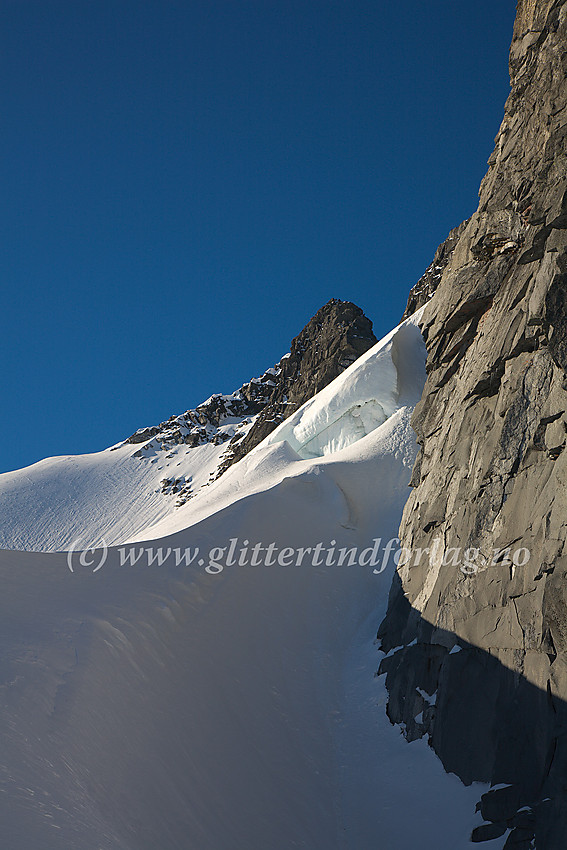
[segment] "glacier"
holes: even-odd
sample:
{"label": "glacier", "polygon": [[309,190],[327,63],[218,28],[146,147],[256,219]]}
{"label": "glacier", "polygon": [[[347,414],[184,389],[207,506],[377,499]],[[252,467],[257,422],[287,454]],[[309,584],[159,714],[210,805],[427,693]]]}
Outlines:
{"label": "glacier", "polygon": [[[36,482],[36,496],[49,501],[56,489],[65,508],[50,545],[72,538],[81,509],[97,527],[91,534],[112,534],[117,542],[106,551],[102,569],[92,569],[103,550],[94,550],[71,572],[66,552],[0,551],[0,686],[3,708],[0,718],[0,810],[4,841],[11,850],[94,850],[248,850],[252,848],[323,850],[410,850],[466,850],[476,816],[471,814],[483,788],[461,786],[421,740],[408,745],[385,716],[385,685],[375,674],[381,657],[375,642],[376,625],[384,615],[394,564],[376,572],[368,566],[230,566],[212,575],[206,568],[206,553],[260,543],[294,551],[318,545],[360,549],[396,537],[417,448],[409,420],[424,379],[424,347],[415,316],[389,334],[224,475],[176,511],[161,515],[151,498],[136,501],[136,527],[120,514],[120,498],[127,516],[132,493],[131,448],[44,465],[40,482],[35,467],[22,472],[18,483]],[[127,550],[198,550],[205,555],[188,566],[124,561]],[[115,475],[115,498],[105,505],[102,480]],[[66,503],[65,484],[70,469],[77,471]],[[90,474],[98,463],[101,477]]]}

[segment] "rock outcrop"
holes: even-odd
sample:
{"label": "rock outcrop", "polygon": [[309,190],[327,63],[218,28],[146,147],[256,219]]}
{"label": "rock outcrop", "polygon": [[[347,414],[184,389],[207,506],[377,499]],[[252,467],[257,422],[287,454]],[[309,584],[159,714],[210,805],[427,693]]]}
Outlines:
{"label": "rock outcrop", "polygon": [[410,311],[427,301],[421,326],[428,350],[427,383],[412,420],[420,448],[400,532],[401,545],[412,555],[397,571],[387,616],[378,633],[388,657],[382,663],[390,695],[389,716],[412,738],[427,735],[444,764],[467,782],[479,780],[502,786],[484,796],[479,808],[487,823],[472,835],[477,842],[508,833],[506,848],[565,848],[567,844],[567,590],[567,451],[567,0],[519,0],[510,58],[511,92],[475,214],[450,237],[419,289],[410,295]]}

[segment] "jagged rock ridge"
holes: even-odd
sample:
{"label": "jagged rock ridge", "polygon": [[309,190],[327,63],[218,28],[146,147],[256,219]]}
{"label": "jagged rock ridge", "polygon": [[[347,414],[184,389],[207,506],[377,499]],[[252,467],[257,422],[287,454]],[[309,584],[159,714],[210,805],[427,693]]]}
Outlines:
{"label": "jagged rock ridge", "polygon": [[[436,554],[400,568],[392,591],[388,615],[379,632],[384,650],[392,652],[381,666],[388,676],[390,718],[403,724],[409,738],[427,735],[447,767],[467,781],[480,780],[509,785],[484,797],[480,808],[487,824],[474,833],[475,842],[508,833],[506,848],[563,849],[567,844],[567,745],[565,727],[567,696],[567,563],[566,540],[567,422],[567,8],[564,0],[519,0],[510,59],[511,91],[487,174],[481,186],[478,211],[456,233],[456,243],[440,249],[447,261],[410,298],[410,310],[428,300],[421,327],[428,349],[427,382],[412,423],[421,447],[400,532],[401,544],[411,551],[434,550],[434,539],[442,541]],[[445,554],[452,548],[477,552],[473,569],[463,569]],[[528,563],[513,563],[506,549],[529,551]]]}
{"label": "jagged rock ridge", "polygon": [[426,304],[433,296],[451,259],[456,246],[468,223],[468,220],[452,230],[445,241],[440,245],[435,254],[433,261],[419,280],[411,290],[408,299],[407,306],[402,318],[406,319]]}
{"label": "jagged rock ridge", "polygon": [[377,342],[372,329],[372,323],[356,305],[332,298],[308,323],[298,336],[292,341],[290,353],[284,356],[277,366],[278,378],[270,393],[266,404],[260,412],[252,427],[241,440],[237,438],[231,442],[228,455],[221,469],[221,473],[233,463],[244,456],[267,436],[284,420],[331,382]]}
{"label": "jagged rock ridge", "polygon": [[[377,342],[371,322],[353,302],[332,299],[321,308],[292,342],[290,352],[260,377],[253,379],[231,394],[215,394],[202,404],[180,415],[174,415],[160,425],[140,429],[127,439],[126,443],[143,444],[135,456],[151,458],[156,451],[168,452],[181,443],[193,448],[205,443],[228,444],[221,465],[213,477],[217,477],[257,445],[286,418],[333,380]],[[192,495],[190,482],[167,478],[162,481],[162,493],[175,496],[179,507]]]}

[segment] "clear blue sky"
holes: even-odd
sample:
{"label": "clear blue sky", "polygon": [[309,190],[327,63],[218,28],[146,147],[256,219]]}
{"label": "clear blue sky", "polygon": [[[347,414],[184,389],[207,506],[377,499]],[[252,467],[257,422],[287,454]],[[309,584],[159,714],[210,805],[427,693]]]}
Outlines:
{"label": "clear blue sky", "polygon": [[65,0],[0,0],[1,134],[1,287],[0,336],[4,409],[0,472],[52,455],[96,451],[202,401],[213,392],[229,392],[277,361],[312,314],[331,297],[357,302],[373,321],[378,337],[399,321],[409,291],[450,229],[473,212],[509,88],[507,58],[515,10],[514,0],[428,0]]}

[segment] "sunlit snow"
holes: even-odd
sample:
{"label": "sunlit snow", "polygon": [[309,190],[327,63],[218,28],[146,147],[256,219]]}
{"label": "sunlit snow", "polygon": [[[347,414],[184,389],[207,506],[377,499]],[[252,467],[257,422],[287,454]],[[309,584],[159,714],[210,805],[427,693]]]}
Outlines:
{"label": "sunlit snow", "polygon": [[[384,682],[374,675],[381,658],[373,639],[386,607],[394,563],[382,570],[359,566],[228,566],[213,574],[205,570],[211,553],[258,543],[296,552],[317,545],[360,549],[396,536],[416,450],[410,417],[424,379],[424,348],[414,319],[392,332],[227,473],[177,510],[163,510],[164,495],[152,491],[159,478],[174,471],[137,464],[130,447],[79,458],[54,459],[2,478],[1,502],[10,539],[61,547],[79,533],[134,540],[136,549],[198,550],[204,555],[190,566],[125,564],[119,547],[112,548],[99,572],[91,567],[101,553],[94,552],[71,572],[67,554],[0,551],[1,623],[0,808],[4,845],[12,850],[284,850],[411,850],[466,850],[475,820],[474,808],[484,788],[467,788],[448,774],[423,740],[409,745],[386,718]],[[186,475],[194,457],[191,475],[204,481],[218,462],[217,446],[169,460]]]}

